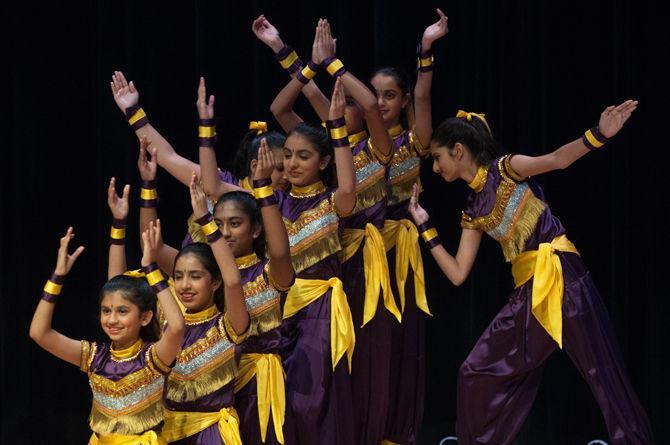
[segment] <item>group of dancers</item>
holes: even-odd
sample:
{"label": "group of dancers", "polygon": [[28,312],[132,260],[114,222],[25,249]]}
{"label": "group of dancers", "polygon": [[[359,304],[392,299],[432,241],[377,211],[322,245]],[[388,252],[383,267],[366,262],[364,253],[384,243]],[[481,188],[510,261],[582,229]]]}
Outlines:
{"label": "group of dancers", "polygon": [[[532,176],[567,167],[592,150],[600,150],[622,127],[638,104],[631,100],[604,110],[596,127],[547,155],[533,157],[501,151],[483,114],[460,111],[433,130],[430,95],[433,78],[433,43],[447,34],[447,17],[438,9],[438,20],[426,28],[417,51],[416,83],[412,91],[407,75],[397,68],[378,68],[366,86],[338,57],[328,20],[318,20],[311,56],[305,64],[264,15],[252,22],[253,34],[270,48],[291,78],[270,107],[285,134],[268,130],[264,122],[253,122],[239,146],[235,173],[217,168],[214,101],[201,77],[197,95],[199,156],[197,164],[179,154],[152,124],[139,103],[139,89],[117,70],[110,84],[115,101],[139,139],[141,270],[128,270],[124,247],[131,186],[118,195],[114,177],[108,185],[108,203],[113,217],[110,235],[108,277],[100,292],[100,322],[108,342],[73,341],[52,328],[52,318],[65,278],[85,248],[68,249],[75,232],[70,227],[61,239],[55,270],[46,283],[30,327],[30,336],[45,350],[86,372],[94,398],[89,420],[92,445],[176,444],[417,444],[422,420],[425,389],[425,322],[431,314],[426,294],[419,236],[449,280],[459,286],[469,276],[484,231],[500,243],[506,261],[511,263],[516,288],[463,363],[457,378],[457,435],[460,444],[512,444],[531,407],[540,380],[543,361],[557,348],[563,348],[587,381],[601,409],[613,444],[651,444],[650,424],[630,384],[604,305],[579,255]],[[432,157],[432,170],[449,183],[461,179],[472,189],[462,213],[462,238],[455,256],[446,251],[429,217],[419,203],[421,159]],[[189,188],[193,213],[181,249],[163,243],[156,182],[158,165]],[[307,98],[324,125],[306,124],[292,109],[301,92]],[[317,75],[335,78],[331,99],[327,99],[313,80]]]}

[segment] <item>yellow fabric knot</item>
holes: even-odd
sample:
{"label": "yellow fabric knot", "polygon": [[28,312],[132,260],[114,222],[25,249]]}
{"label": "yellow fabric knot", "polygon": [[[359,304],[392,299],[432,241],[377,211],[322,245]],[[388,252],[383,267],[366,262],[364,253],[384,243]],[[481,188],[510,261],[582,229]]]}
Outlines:
{"label": "yellow fabric knot", "polygon": [[167,445],[167,442],[156,434],[152,429],[140,435],[130,435],[112,434],[99,437],[94,433],[92,435],[89,441],[89,445]]}
{"label": "yellow fabric knot", "polygon": [[194,435],[217,423],[218,429],[222,440],[225,445],[242,445],[239,428],[240,423],[239,418],[233,406],[223,408],[219,411],[213,412],[182,412],[167,410],[165,412],[165,422],[161,434],[161,438],[168,443],[183,439]]}
{"label": "yellow fabric knot", "polygon": [[551,243],[541,243],[536,250],[522,252],[512,262],[512,272],[517,289],[533,277],[532,300],[532,313],[549,335],[557,342],[558,346],[562,349],[562,306],[564,287],[562,268],[559,256],[554,251],[569,252],[579,254],[573,243],[564,235],[560,235],[552,240]]}
{"label": "yellow fabric knot", "polygon": [[285,376],[280,357],[276,354],[267,354],[251,353],[241,355],[238,371],[238,376],[235,382],[235,393],[238,393],[255,375],[257,384],[257,401],[260,427],[262,439],[265,443],[270,413],[271,411],[276,438],[280,443],[284,445],[283,426],[285,415]]}
{"label": "yellow fabric knot", "polygon": [[330,326],[332,365],[334,370],[337,364],[344,354],[347,354],[349,370],[351,373],[352,359],[355,343],[355,336],[353,322],[342,281],[338,278],[333,277],[328,280],[304,279],[296,279],[287,296],[284,308],[283,318],[287,319],[325,294],[332,287],[331,300],[331,321]]}
{"label": "yellow fabric knot", "polygon": [[260,135],[267,132],[268,130],[267,126],[267,122],[261,121],[251,121],[249,125],[249,130],[256,130],[256,135]]}
{"label": "yellow fabric knot", "polygon": [[490,134],[492,134],[484,113],[479,113],[469,112],[462,110],[458,110],[457,114],[456,115],[457,118],[465,118],[468,122],[472,122],[472,120],[473,116],[477,118],[484,123]]}

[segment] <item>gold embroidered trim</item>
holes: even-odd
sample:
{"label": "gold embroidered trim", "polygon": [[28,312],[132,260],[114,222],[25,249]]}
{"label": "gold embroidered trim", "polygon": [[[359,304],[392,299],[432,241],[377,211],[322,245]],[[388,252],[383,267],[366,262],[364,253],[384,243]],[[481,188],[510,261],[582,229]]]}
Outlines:
{"label": "gold embroidered trim", "polygon": [[357,144],[363,140],[368,137],[368,135],[367,131],[363,130],[363,131],[350,135],[348,135],[348,139],[350,147],[352,148],[357,145]]}
{"label": "gold embroidered trim", "polygon": [[472,181],[467,185],[477,193],[483,190],[487,180],[488,171],[488,167],[483,166],[479,166]]}
{"label": "gold embroidered trim", "polygon": [[264,270],[266,274],[269,281],[269,285],[275,289],[280,292],[288,292],[291,286],[282,286],[277,283],[274,279],[271,272],[270,268],[270,264],[269,262],[264,266]]}
{"label": "gold embroidered trim", "polygon": [[[226,333],[228,337],[234,344],[238,345],[242,343],[246,339],[249,334],[250,325],[248,325],[246,331],[240,334],[238,334],[232,325],[226,312],[223,317],[223,323]],[[218,322],[221,323],[221,320]]]}
{"label": "gold embroidered trim", "polygon": [[184,318],[186,325],[196,325],[204,323],[210,321],[220,314],[220,312],[216,305],[213,305],[202,311],[195,313],[184,313]]}
{"label": "gold embroidered trim", "polygon": [[252,254],[241,257],[235,258],[235,261],[239,269],[243,269],[251,267],[261,262],[256,253],[252,253]]}
{"label": "gold embroidered trim", "polygon": [[156,350],[155,343],[148,348],[146,355],[146,362],[152,369],[158,373],[165,375],[169,374],[171,371],[171,367],[163,362],[158,355]]}
{"label": "gold embroidered trim", "polygon": [[81,342],[82,351],[81,349],[80,368],[83,372],[88,373],[96,352],[97,350],[97,343],[83,340]]}
{"label": "gold embroidered trim", "polygon": [[136,358],[140,353],[143,346],[143,343],[141,339],[139,339],[130,346],[124,349],[120,350],[115,350],[111,344],[110,347],[110,356],[113,361],[120,363],[127,362]]}
{"label": "gold embroidered trim", "polygon": [[290,192],[290,196],[297,198],[305,198],[317,196],[319,194],[323,193],[326,189],[324,185],[321,181],[315,183],[304,187],[292,185]]}
{"label": "gold embroidered trim", "polygon": [[503,166],[504,171],[508,177],[516,182],[522,182],[526,180],[526,178],[520,175],[512,168],[511,163],[511,158],[516,154],[512,153],[504,156],[503,159]]}
{"label": "gold embroidered trim", "polygon": [[415,127],[412,127],[408,135],[409,143],[412,148],[416,152],[419,157],[426,157],[430,152],[430,147],[424,147],[421,143],[419,139],[416,134]]}
{"label": "gold embroidered trim", "polygon": [[391,137],[392,138],[394,139],[398,137],[403,134],[404,130],[402,126],[402,124],[398,124],[393,127],[387,130],[387,131]]}
{"label": "gold embroidered trim", "polygon": [[146,366],[132,373],[131,373],[116,381],[111,380],[101,375],[90,372],[89,377],[90,385],[93,390],[109,396],[118,397],[125,396],[152,382],[155,379],[162,376],[153,369]]}

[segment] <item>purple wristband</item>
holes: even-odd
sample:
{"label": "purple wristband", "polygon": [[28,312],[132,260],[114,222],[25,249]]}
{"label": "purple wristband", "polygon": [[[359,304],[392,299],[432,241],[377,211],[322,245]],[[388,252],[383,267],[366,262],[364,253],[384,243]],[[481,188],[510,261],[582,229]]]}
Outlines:
{"label": "purple wristband", "polygon": [[329,130],[334,128],[338,128],[342,127],[346,125],[346,122],[344,117],[340,117],[333,120],[328,120],[326,121],[326,125]]}
{"label": "purple wristband", "polygon": [[[52,294],[48,292],[43,291],[41,295],[41,299],[51,303],[55,303],[58,299],[58,295]],[[55,284],[60,285],[64,283],[65,275],[57,275],[54,271],[48,280]]]}
{"label": "purple wristband", "polygon": [[260,207],[265,207],[275,205],[277,204],[277,199],[275,195],[273,193],[273,195],[263,198],[257,199],[258,203]]}
{"label": "purple wristband", "polygon": [[[144,116],[132,123],[131,126],[133,130],[137,130],[149,123],[148,119],[145,114]],[[141,107],[137,106],[133,106],[126,108],[125,113],[126,118],[129,122],[133,117],[137,111],[141,110]]]}
{"label": "purple wristband", "polygon": [[252,180],[252,184],[253,188],[260,188],[266,186],[270,186],[272,182],[271,178],[262,178],[264,179],[255,180],[257,179]]}

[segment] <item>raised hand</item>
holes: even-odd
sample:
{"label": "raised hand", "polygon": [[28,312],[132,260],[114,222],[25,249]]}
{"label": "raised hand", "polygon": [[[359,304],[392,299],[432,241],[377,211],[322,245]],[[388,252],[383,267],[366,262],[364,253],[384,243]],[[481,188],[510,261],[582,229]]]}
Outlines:
{"label": "raised hand", "polygon": [[422,40],[422,46],[423,50],[429,49],[433,42],[437,40],[442,37],[448,33],[448,18],[438,7],[436,11],[439,17],[437,21],[425,29]]}
{"label": "raised hand", "polygon": [[214,108],[215,96],[210,94],[208,102],[207,98],[205,81],[204,77],[200,77],[198,89],[198,95],[196,103],[200,120],[201,119],[214,119]]}
{"label": "raised hand", "polygon": [[114,218],[121,220],[125,220],[127,217],[129,209],[129,199],[130,185],[125,185],[121,197],[117,196],[115,185],[115,178],[111,177],[108,189],[108,205]]}
{"label": "raised hand", "polygon": [[322,27],[319,53],[322,58],[322,60],[335,55],[336,51],[336,39],[333,39],[330,25],[327,19],[322,19]]}
{"label": "raised hand", "polygon": [[274,157],[272,152],[268,146],[265,138],[261,138],[260,145],[258,153],[258,162],[254,172],[253,180],[258,180],[270,178],[275,168]]}
{"label": "raised hand", "polygon": [[344,88],[341,81],[341,77],[338,77],[334,86],[331,101],[329,113],[329,119],[332,120],[340,118],[344,116],[346,105],[346,98],[344,92]]}
{"label": "raised hand", "polygon": [[132,81],[128,82],[121,71],[115,71],[112,77],[112,81],[110,83],[111,89],[116,103],[120,110],[125,113],[126,109],[132,106],[137,106],[139,102],[139,93],[135,87],[134,83]]}
{"label": "raised hand", "polygon": [[282,48],[284,44],[280,37],[278,30],[267,20],[265,16],[261,14],[258,18],[256,18],[252,24],[252,31],[258,39],[267,45],[276,53]]}
{"label": "raised hand", "polygon": [[65,235],[60,240],[60,245],[57,256],[57,264],[54,273],[57,275],[64,276],[68,274],[74,263],[82,252],[84,251],[84,246],[79,246],[72,254],[68,254],[68,248],[70,240],[75,236],[72,227],[69,227]]}
{"label": "raised hand", "polygon": [[152,181],[156,178],[157,168],[157,149],[154,147],[150,148],[151,141],[143,137],[140,140],[138,163],[138,167],[142,181]]}
{"label": "raised hand", "polygon": [[158,254],[163,244],[162,240],[160,219],[150,222],[148,229],[142,233],[143,249],[143,255],[141,261],[141,265],[144,267],[156,262],[158,258]]}
{"label": "raised hand", "polygon": [[416,225],[418,226],[428,221],[429,217],[428,213],[419,205],[418,200],[418,196],[419,192],[417,183],[413,185],[412,193],[408,207],[408,209]]}
{"label": "raised hand", "polygon": [[598,126],[600,133],[607,138],[611,138],[619,132],[632,113],[637,107],[639,101],[628,100],[617,106],[609,106],[601,114]]}
{"label": "raised hand", "polygon": [[199,182],[195,172],[192,173],[189,189],[190,188],[191,203],[192,205],[194,215],[199,218],[205,215],[209,210],[207,204],[207,197],[204,192]]}

